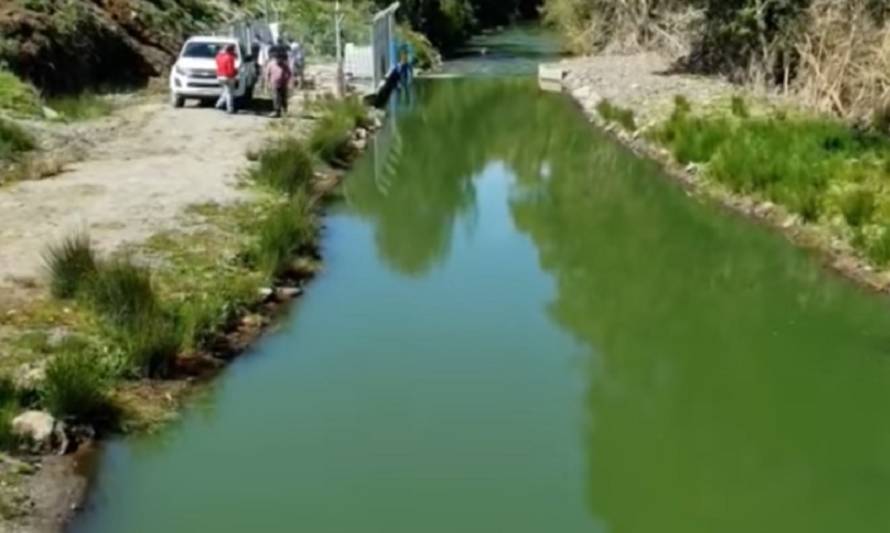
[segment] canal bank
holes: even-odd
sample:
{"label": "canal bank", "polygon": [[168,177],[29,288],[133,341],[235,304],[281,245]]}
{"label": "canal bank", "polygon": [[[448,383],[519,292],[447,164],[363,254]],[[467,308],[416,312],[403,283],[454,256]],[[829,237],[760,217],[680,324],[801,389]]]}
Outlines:
{"label": "canal bank", "polygon": [[890,431],[882,409],[890,394],[887,339],[890,315],[885,301],[825,272],[813,259],[768,230],[693,200],[664,177],[658,165],[642,159],[593,128],[565,96],[540,94],[531,75],[517,78],[476,78],[422,82],[401,104],[342,186],[342,201],[330,209],[322,242],[327,267],[279,330],[265,338],[175,424],[155,435],[111,441],[103,451],[90,498],[71,532],[230,531],[396,532],[511,531],[744,532],[883,531],[890,520],[880,496],[887,490]]}
{"label": "canal bank", "polygon": [[[742,102],[746,120],[748,112],[756,115],[755,120],[783,122],[789,116],[805,120],[836,122],[834,118],[821,116],[799,105],[793,96],[755,92],[712,76],[694,75],[677,71],[668,60],[655,53],[638,53],[626,55],[605,55],[567,59],[542,65],[539,74],[540,83],[569,94],[590,121],[607,131],[639,155],[660,162],[667,174],[679,182],[691,193],[707,201],[713,201],[775,229],[796,245],[816,252],[830,268],[871,289],[882,292],[890,291],[890,268],[871,257],[862,235],[875,231],[844,223],[842,192],[856,190],[857,184],[840,180],[832,184],[824,202],[841,203],[841,210],[821,214],[813,220],[772,197],[772,191],[740,191],[708,175],[711,165],[703,161],[683,162],[658,138],[660,129],[670,122],[678,97],[699,111],[698,116],[733,117],[732,102]],[[634,124],[632,128],[623,127],[610,118],[604,118],[600,108],[605,103],[618,109],[630,111]],[[838,122],[840,132],[854,138],[864,132]],[[776,153],[765,157],[799,158],[797,153]],[[858,171],[881,178],[882,168]],[[847,156],[847,163],[858,163],[858,156]],[[878,212],[883,207],[865,207]],[[763,152],[769,151],[764,142]],[[788,142],[794,142],[792,133]]]}

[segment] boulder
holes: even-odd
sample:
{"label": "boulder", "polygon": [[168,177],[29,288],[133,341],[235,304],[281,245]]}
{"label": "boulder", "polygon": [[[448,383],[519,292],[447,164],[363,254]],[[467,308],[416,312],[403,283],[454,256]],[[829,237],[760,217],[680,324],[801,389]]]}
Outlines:
{"label": "boulder", "polygon": [[276,289],[276,295],[277,299],[282,300],[289,300],[295,298],[301,294],[303,290],[298,287],[280,287]]}
{"label": "boulder", "polygon": [[48,413],[43,411],[29,410],[15,417],[12,422],[12,431],[15,436],[19,438],[30,442],[42,449],[48,449],[52,447],[52,442],[56,427],[56,421],[54,417]]}

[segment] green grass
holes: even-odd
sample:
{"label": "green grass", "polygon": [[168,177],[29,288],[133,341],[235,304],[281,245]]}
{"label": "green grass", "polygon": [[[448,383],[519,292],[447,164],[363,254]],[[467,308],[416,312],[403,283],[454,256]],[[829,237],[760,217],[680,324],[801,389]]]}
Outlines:
{"label": "green grass", "polygon": [[313,161],[311,155],[300,140],[290,137],[274,143],[260,152],[257,166],[252,169],[249,175],[254,182],[272,189],[289,195],[293,195],[307,187],[311,182],[314,176]]}
{"label": "green grass", "polygon": [[744,119],[749,118],[750,114],[748,106],[746,100],[740,96],[736,95],[731,98],[731,102],[730,106],[732,115],[738,118]]}
{"label": "green grass", "polygon": [[6,119],[0,118],[0,160],[17,158],[22,153],[32,150],[36,147],[36,142],[31,134],[13,122]]}
{"label": "green grass", "polygon": [[303,248],[312,243],[316,230],[312,210],[305,195],[298,195],[291,198],[288,202],[275,207],[262,222],[258,229],[258,238],[253,248],[248,254],[253,264],[267,275],[274,278],[281,275],[288,265],[289,261]]}
{"label": "green grass", "polygon": [[86,289],[86,299],[100,315],[116,326],[126,326],[137,323],[145,317],[157,312],[159,305],[152,285],[150,271],[146,268],[133,264],[129,259],[115,259],[101,265]]}
{"label": "green grass", "polygon": [[119,338],[127,359],[128,366],[140,376],[155,377],[163,378],[170,375],[174,363],[183,345],[183,332],[177,315],[171,312],[155,311],[141,317],[137,320],[118,329]]}
{"label": "green grass", "polygon": [[47,248],[43,255],[45,265],[50,277],[50,287],[52,295],[57,298],[64,299],[72,298],[93,278],[97,271],[97,263],[95,253],[91,245],[89,237],[85,232],[77,232],[63,239],[62,241]]}
{"label": "green grass", "polygon": [[0,375],[0,450],[7,450],[14,447],[16,440],[12,432],[11,423],[13,419],[18,411],[18,392],[11,377],[4,375]]}
{"label": "green grass", "polygon": [[876,204],[875,193],[870,190],[862,188],[854,188],[843,195],[840,199],[840,209],[848,225],[857,229],[870,221],[876,209]]}
{"label": "green grass", "polygon": [[597,104],[596,109],[599,115],[606,121],[611,123],[613,122],[618,124],[624,129],[629,132],[634,132],[637,128],[635,120],[635,115],[633,111],[613,104],[607,99],[603,99]]}
{"label": "green grass", "polygon": [[69,341],[61,352],[52,359],[47,366],[43,395],[43,401],[50,412],[57,417],[83,422],[92,422],[105,417],[109,410],[108,392],[109,388],[109,380],[96,352],[84,343]]}
{"label": "green grass", "polygon": [[91,120],[103,117],[111,114],[114,109],[114,105],[108,98],[88,92],[72,95],[66,95],[54,97],[47,100],[47,107],[59,113],[64,120],[73,121]]}
{"label": "green grass", "polygon": [[34,87],[23,81],[7,70],[0,68],[0,109],[9,113],[17,115],[30,116],[35,116],[41,114],[41,106],[38,94]]}
{"label": "green grass", "polygon": [[322,160],[334,166],[345,167],[356,156],[356,151],[351,142],[352,130],[352,123],[350,117],[334,113],[325,115],[318,120],[309,138],[310,147]]}

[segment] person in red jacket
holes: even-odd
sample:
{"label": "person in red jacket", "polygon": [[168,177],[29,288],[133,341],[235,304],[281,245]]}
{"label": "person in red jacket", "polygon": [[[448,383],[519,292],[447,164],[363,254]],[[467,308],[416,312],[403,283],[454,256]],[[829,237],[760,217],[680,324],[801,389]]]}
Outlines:
{"label": "person in red jacket", "polygon": [[225,108],[228,113],[234,113],[234,93],[238,74],[236,63],[235,44],[227,44],[223,50],[218,53],[216,57],[217,77],[222,88],[222,93],[216,104],[216,109],[221,109]]}

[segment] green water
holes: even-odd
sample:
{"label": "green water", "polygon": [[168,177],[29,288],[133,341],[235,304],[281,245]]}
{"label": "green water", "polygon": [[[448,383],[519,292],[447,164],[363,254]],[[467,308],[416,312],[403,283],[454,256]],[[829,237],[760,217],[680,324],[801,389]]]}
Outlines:
{"label": "green water", "polygon": [[157,435],[114,441],[106,445],[87,509],[70,529],[75,532],[538,533],[845,533],[890,532],[890,310],[885,299],[864,293],[821,269],[815,260],[761,227],[687,197],[651,164],[635,157],[591,128],[564,96],[540,93],[529,79],[473,79],[424,82],[348,178],[340,204],[327,217],[323,248],[327,267],[282,326],[231,367],[208,395],[187,411],[181,421]]}

